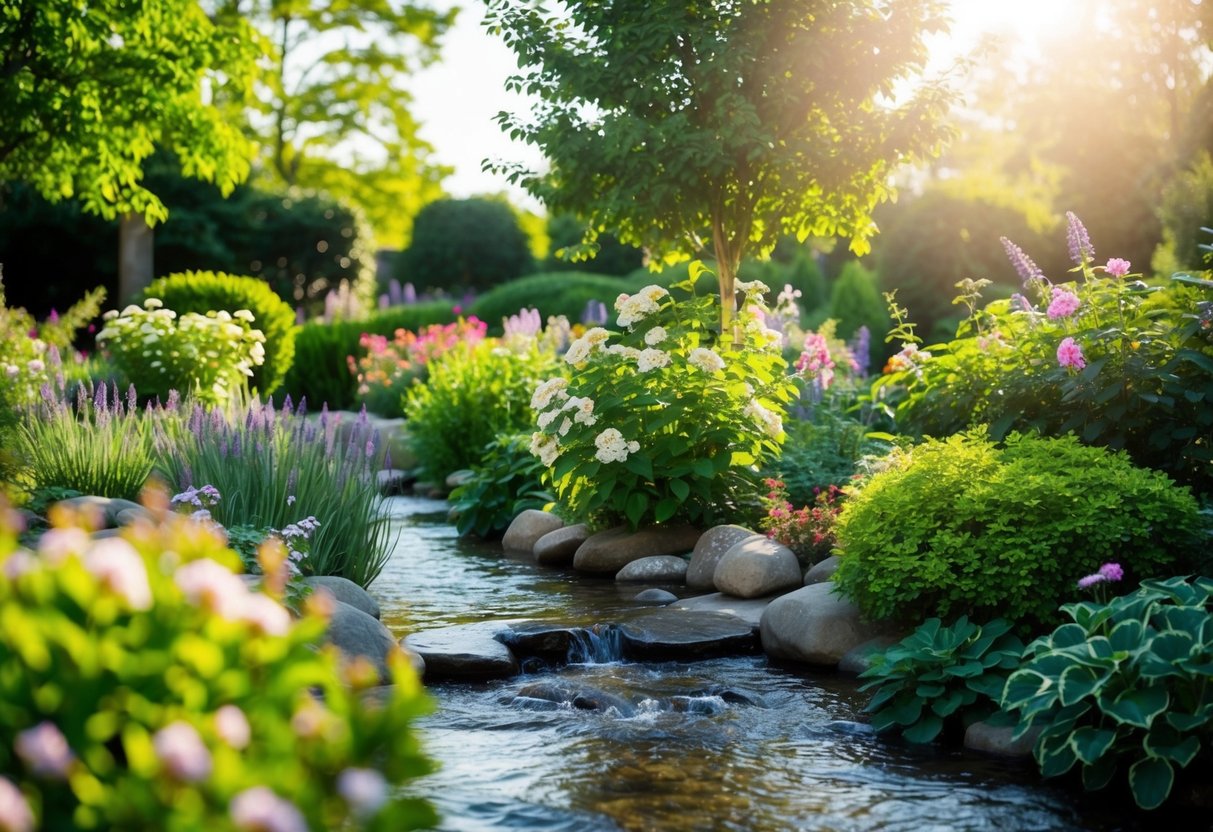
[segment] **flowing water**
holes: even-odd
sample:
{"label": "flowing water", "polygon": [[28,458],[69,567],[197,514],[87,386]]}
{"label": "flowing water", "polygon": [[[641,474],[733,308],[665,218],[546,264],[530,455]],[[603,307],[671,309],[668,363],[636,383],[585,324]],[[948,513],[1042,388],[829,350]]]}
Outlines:
{"label": "flowing water", "polygon": [[[686,663],[627,663],[619,661],[609,627],[588,631],[568,666],[532,668],[515,679],[485,684],[432,685],[439,709],[420,724],[427,751],[440,762],[441,771],[417,782],[415,789],[432,800],[443,816],[442,830],[585,830],[737,830],[747,832],[774,830],[1066,830],[1159,828],[1128,809],[1121,796],[1090,796],[1038,780],[1032,767],[934,747],[922,748],[874,737],[859,714],[866,697],[852,677],[771,665],[762,655]],[[632,609],[638,587],[585,578],[501,554],[499,546],[462,543],[446,520],[444,501],[392,497],[387,507],[401,533],[393,557],[371,589],[381,603],[384,621],[397,636],[442,626],[488,620],[539,619],[587,626],[615,621]]]}

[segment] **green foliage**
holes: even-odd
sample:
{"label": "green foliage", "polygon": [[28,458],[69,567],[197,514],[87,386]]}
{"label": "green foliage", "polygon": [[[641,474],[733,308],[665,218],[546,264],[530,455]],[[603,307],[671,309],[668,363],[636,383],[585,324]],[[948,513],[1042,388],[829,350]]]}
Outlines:
{"label": "green foliage", "polygon": [[[615,235],[608,233],[599,233],[594,238],[595,250],[591,256],[578,256],[576,261],[580,271],[611,276],[624,276],[643,266],[644,254],[642,250],[634,246],[621,243]],[[575,252],[582,254],[579,248],[587,232],[587,227],[573,216],[565,214],[550,216],[547,225],[550,253],[544,264],[545,271],[555,272],[568,270],[569,256]]]}
{"label": "green foliage", "polygon": [[896,15],[884,14],[882,4],[861,0],[832,4],[828,9],[808,0],[773,4],[727,3],[660,5],[572,2],[552,10],[520,0],[490,0],[485,24],[518,55],[521,72],[508,86],[538,96],[542,103],[522,114],[503,113],[497,120],[512,137],[538,146],[549,165],[541,172],[510,164],[498,168],[555,212],[586,218],[592,232],[611,229],[624,242],[647,249],[657,260],[671,262],[699,255],[710,237],[716,258],[723,325],[729,328],[735,301],[734,280],[745,252],[768,253],[783,234],[852,237],[856,253],[863,253],[874,230],[872,209],[890,196],[888,175],[900,162],[932,156],[946,134],[939,122],[950,98],[940,84],[924,84],[895,106],[874,103],[899,80],[911,78],[926,62],[925,34],[946,29],[942,3],[924,0],[900,4]]}
{"label": "green foliage", "polygon": [[507,204],[488,199],[441,199],[426,205],[415,217],[411,243],[400,257],[398,278],[418,286],[455,293],[489,289],[527,273],[534,265],[528,242],[516,216]]}
{"label": "green foliage", "polygon": [[179,316],[156,298],[147,298],[143,307],[129,305],[119,313],[113,310],[105,314],[106,325],[97,335],[97,344],[105,350],[107,359],[126,384],[132,385],[146,397],[158,397],[166,401],[173,391],[180,395],[193,395],[205,402],[215,404],[227,402],[246,386],[255,366],[260,365],[264,356],[264,334],[253,326],[251,312],[241,309],[230,315],[227,311],[211,311],[203,315],[191,311]]}
{"label": "green foliage", "polygon": [[1163,240],[1155,251],[1152,260],[1154,272],[1165,276],[1177,271],[1199,271],[1204,268],[1205,258],[1200,246],[1200,228],[1213,226],[1213,157],[1207,149],[1185,170],[1179,173],[1164,190],[1157,212],[1163,227]]}
{"label": "green foliage", "polygon": [[[746,307],[737,318],[743,334],[738,342],[713,332],[718,312],[714,296],[693,296],[677,302],[666,289],[653,285],[617,302],[619,333],[595,326],[570,345],[564,360],[576,370],[571,379],[553,377],[536,390],[530,404],[539,415],[531,449],[548,467],[561,505],[576,519],[638,525],[676,521],[703,525],[721,521],[741,501],[759,492],[758,464],[777,453],[783,437],[782,417],[792,395],[778,341],[759,323],[754,310],[764,308],[761,284],[739,284],[746,292]],[[670,288],[690,294],[702,265],[693,263],[690,280]]]}
{"label": "green foliage", "polygon": [[1137,591],[1102,604],[1088,602],[1069,604],[1061,609],[1071,621],[1029,645],[1023,666],[1009,677],[1000,703],[1019,717],[1018,736],[1034,728],[1042,729],[1033,749],[1044,776],[1059,776],[1078,766],[1087,790],[1102,789],[1127,768],[1129,788],[1138,807],[1151,810],[1163,804],[1172,792],[1177,769],[1184,769],[1199,757],[1208,760],[1213,721],[1213,616],[1210,612],[1213,580],[1173,578],[1145,581]]}
{"label": "green foliage", "polygon": [[139,409],[132,393],[124,403],[118,390],[102,382],[93,389],[86,385],[77,386],[74,405],[64,398],[62,389],[24,412],[19,437],[19,453],[25,465],[30,489],[37,490],[54,488],[73,489],[83,494],[133,500],[137,498],[153,469],[154,459],[150,425]]}
{"label": "green foliage", "polygon": [[485,448],[481,462],[473,467],[475,475],[469,482],[455,489],[449,496],[451,510],[459,535],[473,535],[486,539],[501,535],[517,515],[528,509],[542,509],[556,499],[544,486],[542,480],[547,468],[529,452],[530,433],[501,435]]}
{"label": "green foliage", "polygon": [[[632,281],[584,272],[552,272],[522,277],[496,287],[476,298],[469,307],[470,312],[486,322],[495,332],[503,319],[525,308],[536,308],[545,320],[550,316],[563,315],[572,322],[579,321],[589,301],[594,300],[610,305],[619,293],[633,290]],[[650,282],[652,275],[644,271],[643,277]]]}
{"label": "green foliage", "polygon": [[[227,829],[240,822],[255,788],[265,789],[275,803],[262,809],[285,823],[313,829],[346,829],[358,817],[360,830],[428,829],[437,819],[425,801],[401,796],[392,787],[433,769],[420,749],[412,723],[431,707],[415,675],[400,654],[388,660],[393,685],[383,697],[366,698],[363,692],[380,681],[365,663],[346,663],[333,647],[322,647],[327,620],[320,606],[307,606],[296,623],[272,593],[250,591],[236,573],[240,563],[218,532],[180,516],[163,515],[158,522],[118,538],[94,541],[80,528],[64,524],[43,539],[38,556],[16,550],[9,517],[0,531],[0,605],[9,624],[0,629],[0,774],[21,791],[16,801],[5,803],[8,821],[22,804],[32,812],[31,825],[12,828],[123,830],[146,829]],[[359,771],[374,786],[365,803],[340,784]],[[373,797],[378,787],[384,792],[382,806]]]}
{"label": "green foliage", "polygon": [[868,438],[868,428],[860,422],[830,408],[817,408],[812,420],[792,420],[785,424],[787,436],[780,456],[768,461],[763,469],[764,475],[782,481],[785,485],[789,501],[796,505],[807,505],[813,502],[817,491],[847,484],[855,474],[859,460],[868,455],[881,455],[889,451],[889,444],[881,440]]}
{"label": "green foliage", "polygon": [[262,395],[272,394],[281,384],[292,363],[294,355],[295,314],[291,307],[280,299],[264,282],[252,277],[241,277],[220,273],[192,271],[168,276],[153,282],[143,293],[144,297],[156,298],[164,302],[164,307],[181,315],[192,312],[204,315],[210,311],[226,311],[231,314],[239,310],[247,310],[253,314],[252,326],[264,333],[264,360],[254,371],[248,385]]}
{"label": "green foliage", "polygon": [[[798,253],[792,262],[785,281],[801,293],[800,305],[805,309],[811,311],[826,307],[829,297],[824,275],[815,258],[808,254]],[[763,280],[775,290],[781,286],[777,281]]]}
{"label": "green foliage", "polygon": [[871,666],[859,676],[867,681],[859,690],[877,689],[864,710],[873,714],[872,725],[880,733],[896,729],[909,741],[919,743],[932,741],[949,725],[959,724],[964,727],[994,716],[1008,675],[1019,666],[1024,650],[1024,643],[1011,632],[1013,624],[1005,619],[996,619],[980,626],[963,616],[949,626],[942,626],[938,618],[930,618],[902,641],[873,656]]}
{"label": "green foliage", "polygon": [[861,326],[867,326],[876,343],[889,328],[889,318],[878,287],[878,279],[876,273],[865,268],[857,261],[850,261],[842,269],[831,290],[829,317],[837,322],[837,335],[844,339],[851,339]]}
{"label": "green foliage", "polygon": [[252,148],[237,124],[229,122],[214,102],[248,93],[261,49],[257,37],[242,16],[232,14],[208,15],[196,0],[151,0],[142,3],[89,6],[87,15],[71,4],[32,2],[7,3],[0,11],[0,53],[7,56],[4,73],[0,73],[0,98],[5,104],[5,117],[0,127],[0,181],[25,180],[51,201],[78,196],[85,210],[111,219],[128,212],[142,214],[151,222],[166,219],[164,205],[142,185],[143,163],[158,146],[176,151],[186,175],[216,182],[226,192],[247,176]]}
{"label": "green foliage", "polygon": [[976,432],[893,452],[883,465],[846,503],[835,529],[842,561],[835,577],[839,589],[869,617],[913,624],[929,617],[952,618],[964,614],[976,620],[1003,616],[1025,625],[1055,620],[1058,605],[1073,593],[1074,582],[1114,559],[1137,579],[1175,573],[1200,547],[1196,536],[1202,524],[1195,499],[1160,473],[1134,467],[1126,455],[1081,445],[1073,436],[1051,439],[1012,434],[1001,447]]}
{"label": "green foliage", "polygon": [[199,405],[179,411],[170,407],[157,411],[155,443],[157,468],[174,491],[182,492],[191,486],[213,485],[223,498],[211,511],[215,520],[226,527],[247,526],[282,529],[303,517],[314,516],[320,525],[309,542],[308,562],[313,575],[338,575],[366,587],[376,578],[389,556],[394,540],[386,519],[379,514],[379,492],[372,465],[379,440],[364,417],[347,424],[322,411],[318,419],[306,419],[302,407],[293,411],[286,405],[277,413],[271,404],[261,405],[255,400],[246,407],[206,411]]}
{"label": "green foliage", "polygon": [[492,338],[473,344],[462,342],[429,365],[429,380],[406,391],[404,407],[412,448],[427,478],[440,484],[454,471],[471,467],[480,462],[485,448],[499,436],[524,431],[531,425],[533,416],[528,406],[532,391],[540,380],[558,371],[554,352],[536,341],[511,350]]}
{"label": "green foliage", "polygon": [[[908,434],[942,436],[978,424],[988,424],[995,440],[1014,430],[1057,436],[1073,431],[1088,443],[1126,450],[1138,464],[1158,468],[1203,492],[1213,488],[1213,351],[1200,326],[1198,296],[1210,297],[1208,288],[1176,283],[1161,287],[1107,274],[1105,266],[1093,267],[1089,258],[1082,258],[1080,283],[1053,284],[1034,279],[1031,284],[1041,295],[1035,307],[1024,301],[995,301],[978,310],[973,291],[966,291],[973,306],[955,341],[930,347],[930,359],[911,361],[875,382],[872,397],[895,403],[898,429]],[[1048,314],[1049,307],[1064,293],[1078,298],[1078,310],[1066,315]],[[1059,350],[1067,337],[1082,351],[1079,360],[1063,366]]]}
{"label": "green foliage", "polygon": [[357,405],[357,377],[349,367],[350,358],[360,355],[360,338],[365,333],[391,337],[397,329],[416,330],[428,325],[449,323],[455,319],[450,302],[436,301],[430,303],[393,307],[374,314],[363,320],[341,320],[330,323],[312,321],[298,328],[295,340],[295,359],[280,391],[299,401],[305,400],[312,408],[327,404],[330,409],[349,409]]}

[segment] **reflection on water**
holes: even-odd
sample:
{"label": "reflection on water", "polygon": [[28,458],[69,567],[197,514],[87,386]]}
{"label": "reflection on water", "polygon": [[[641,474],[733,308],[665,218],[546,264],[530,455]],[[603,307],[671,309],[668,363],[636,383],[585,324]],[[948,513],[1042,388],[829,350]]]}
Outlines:
{"label": "reflection on water", "polygon": [[[739,830],[889,830],[893,831],[1137,829],[1135,815],[1101,795],[1091,798],[1038,781],[1031,768],[953,751],[877,740],[858,715],[865,699],[852,678],[769,666],[765,658],[752,656],[692,663],[571,665],[484,685],[452,684],[432,687],[440,709],[421,723],[426,747],[443,767],[411,788],[433,800],[445,818],[440,829],[463,832],[486,830]],[[541,618],[586,625],[614,621],[640,587],[618,587],[610,580],[589,580],[501,555],[499,547],[462,544],[445,520],[445,502],[395,497],[388,504],[401,535],[394,555],[372,590],[380,600],[385,623],[397,634],[458,623],[494,619]]]}

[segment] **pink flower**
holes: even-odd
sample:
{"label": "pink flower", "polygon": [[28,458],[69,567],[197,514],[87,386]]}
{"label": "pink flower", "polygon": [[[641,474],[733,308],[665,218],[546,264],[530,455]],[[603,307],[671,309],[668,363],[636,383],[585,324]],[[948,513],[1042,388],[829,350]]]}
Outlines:
{"label": "pink flower", "polygon": [[308,827],[302,814],[294,804],[280,797],[263,785],[246,790],[236,795],[230,803],[229,811],[236,828],[245,832],[307,832]]}
{"label": "pink flower", "polygon": [[1078,310],[1081,304],[1079,298],[1073,293],[1063,288],[1056,288],[1052,294],[1052,299],[1047,310],[1047,314],[1050,319],[1056,319],[1068,317]]}
{"label": "pink flower", "polygon": [[29,805],[24,796],[11,781],[4,777],[0,777],[0,832],[31,832],[34,828],[34,817]]}
{"label": "pink flower", "polygon": [[1110,562],[1102,565],[1099,570],[1099,574],[1103,576],[1105,580],[1112,582],[1123,580],[1124,573],[1122,568],[1118,563]]}
{"label": "pink flower", "polygon": [[17,754],[36,776],[58,779],[64,779],[74,756],[62,732],[52,722],[44,721],[35,727],[21,732],[17,736],[14,746]]}
{"label": "pink flower", "polygon": [[203,605],[222,617],[234,621],[241,617],[249,592],[243,580],[219,563],[211,559],[204,558],[182,565],[175,573],[174,580],[190,602]]}
{"label": "pink flower", "polygon": [[197,782],[205,779],[210,775],[212,768],[212,760],[210,752],[193,726],[185,722],[177,721],[163,728],[153,736],[153,746],[165,769],[175,779],[186,782]]}
{"label": "pink flower", "polygon": [[249,723],[244,713],[239,707],[229,704],[221,707],[215,714],[215,729],[220,738],[229,746],[237,750],[245,748],[250,741],[251,731]]}
{"label": "pink flower", "polygon": [[1113,258],[1108,260],[1105,269],[1107,274],[1114,277],[1123,277],[1129,273],[1131,266],[1130,261],[1118,258]]}
{"label": "pink flower", "polygon": [[337,791],[350,806],[354,814],[361,819],[374,815],[388,800],[388,785],[383,775],[378,771],[373,769],[347,768],[337,777]]}
{"label": "pink flower", "polygon": [[85,569],[95,576],[109,591],[121,597],[132,610],[149,610],[152,605],[152,596],[144,561],[130,543],[120,538],[107,538],[94,543],[84,558]]}
{"label": "pink flower", "polygon": [[52,528],[42,534],[38,541],[38,554],[53,566],[59,566],[70,556],[85,551],[92,541],[87,532],[78,528]]}
{"label": "pink flower", "polygon": [[1081,370],[1087,365],[1080,346],[1076,343],[1072,337],[1066,337],[1060,344],[1057,351],[1057,359],[1060,366]]}
{"label": "pink flower", "polygon": [[238,614],[239,619],[248,623],[264,634],[274,636],[283,636],[290,630],[291,622],[290,615],[283,606],[268,596],[257,593],[246,593]]}

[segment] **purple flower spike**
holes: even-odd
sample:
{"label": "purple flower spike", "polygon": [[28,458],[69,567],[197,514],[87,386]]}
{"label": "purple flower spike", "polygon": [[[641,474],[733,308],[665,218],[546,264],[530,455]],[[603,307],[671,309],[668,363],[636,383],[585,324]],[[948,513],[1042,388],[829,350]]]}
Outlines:
{"label": "purple flower spike", "polygon": [[1117,563],[1113,562],[1109,562],[1102,565],[1099,570],[1099,574],[1107,581],[1114,582],[1122,580],[1124,576],[1123,568]]}
{"label": "purple flower spike", "polygon": [[1067,212],[1067,239],[1071,260],[1080,267],[1093,260],[1095,252],[1088,233],[1081,221],[1073,212]]}
{"label": "purple flower spike", "polygon": [[1008,258],[1015,269],[1025,287],[1035,280],[1044,279],[1043,273],[1023,250],[1007,238],[1003,237],[1000,239]]}

